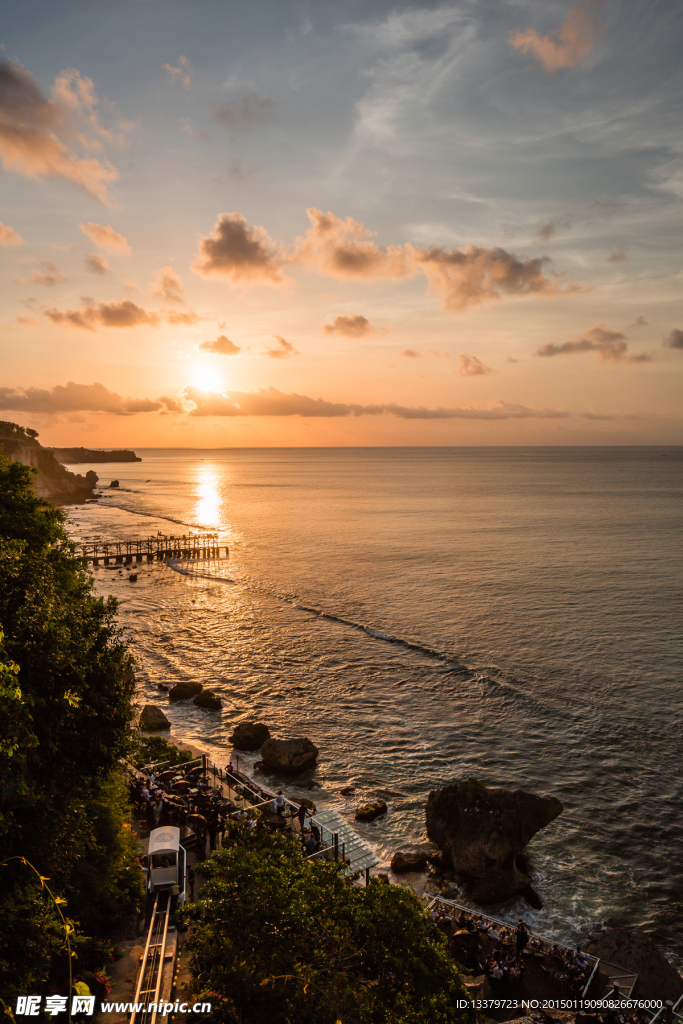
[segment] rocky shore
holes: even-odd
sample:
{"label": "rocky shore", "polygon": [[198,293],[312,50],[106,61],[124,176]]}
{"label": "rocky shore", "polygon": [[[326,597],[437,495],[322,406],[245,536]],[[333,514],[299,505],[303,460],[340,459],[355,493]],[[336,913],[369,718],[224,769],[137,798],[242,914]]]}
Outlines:
{"label": "rocky shore", "polygon": [[51,451],[58,462],[62,464],[99,463],[139,462],[143,460],[131,450],[96,450],[80,447],[67,448],[47,447],[46,451]]}
{"label": "rocky shore", "polygon": [[10,461],[17,461],[36,469],[37,473],[34,479],[35,490],[39,497],[46,499],[55,505],[80,504],[93,497],[98,478],[94,471],[88,471],[84,476],[67,471],[55,457],[51,449],[43,447],[37,440],[38,435],[36,431],[8,421],[0,421],[0,453]]}

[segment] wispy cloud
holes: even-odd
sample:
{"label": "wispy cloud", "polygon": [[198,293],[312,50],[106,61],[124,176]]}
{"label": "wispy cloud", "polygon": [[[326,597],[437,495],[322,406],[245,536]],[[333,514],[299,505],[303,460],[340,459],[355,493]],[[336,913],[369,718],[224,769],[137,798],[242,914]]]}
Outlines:
{"label": "wispy cloud", "polygon": [[183,281],[173,269],[171,266],[164,266],[157,273],[151,287],[152,292],[171,302],[183,302]]}
{"label": "wispy cloud", "polygon": [[89,222],[86,224],[79,224],[80,230],[96,244],[103,248],[130,253],[131,250],[126,238],[117,232],[109,225],[100,225],[93,222]]}
{"label": "wispy cloud", "polygon": [[267,350],[265,354],[269,357],[275,359],[282,359],[289,358],[290,356],[300,354],[298,350],[289,342],[280,336],[275,336],[277,344],[274,348]]}
{"label": "wispy cloud", "polygon": [[163,322],[176,326],[191,326],[199,322],[202,318],[192,310],[182,311],[171,309],[163,309],[159,312],[147,310],[127,298],[118,302],[108,302],[97,303],[84,299],[84,305],[76,309],[61,310],[56,308],[43,308],[43,315],[55,325],[65,325],[95,332],[100,327],[126,329],[143,325],[156,326]]}
{"label": "wispy cloud", "polygon": [[86,269],[93,273],[100,275],[104,275],[110,270],[110,266],[105,258],[98,254],[92,254],[85,255],[85,263]]}
{"label": "wispy cloud", "polygon": [[323,330],[326,334],[331,335],[337,334],[355,338],[370,334],[377,332],[366,317],[358,314],[355,315],[340,315],[334,318],[334,322],[323,325]]}
{"label": "wispy cloud", "polygon": [[11,227],[0,222],[0,246],[11,247],[20,246],[24,244],[24,240],[18,232],[17,232]]}
{"label": "wispy cloud", "polygon": [[217,354],[230,355],[236,355],[241,351],[241,347],[236,345],[226,335],[221,335],[214,340],[202,342],[199,346],[200,350]]}
{"label": "wispy cloud", "polygon": [[459,368],[460,375],[469,377],[476,376],[483,376],[488,375],[494,372],[491,368],[486,365],[475,356],[466,354],[461,354],[459,358],[460,363]]}
{"label": "wispy cloud", "polygon": [[165,63],[163,67],[169,75],[172,83],[180,82],[185,90],[190,91],[193,81],[193,70],[189,60],[185,57],[181,55],[178,59],[177,66],[170,63]]}
{"label": "wispy cloud", "polygon": [[597,40],[598,25],[596,19],[590,15],[588,3],[579,3],[570,8],[566,20],[556,31],[540,37],[535,29],[515,33],[509,37],[510,46],[524,53],[530,53],[538,59],[547,72],[553,72],[566,68],[573,68],[581,65],[594,47]]}
{"label": "wispy cloud", "polygon": [[579,336],[563,343],[549,343],[539,348],[535,354],[545,357],[595,352],[600,361],[615,363],[621,361],[632,363],[644,363],[652,360],[652,355],[648,353],[628,354],[628,342],[624,332],[608,328],[603,322],[592,325]]}
{"label": "wispy cloud", "polygon": [[267,97],[260,97],[254,90],[245,89],[237,99],[221,103],[215,111],[215,119],[231,130],[250,128],[254,123],[267,119],[272,116],[275,108],[275,103]]}
{"label": "wispy cloud", "polygon": [[71,68],[57,76],[50,99],[43,94],[37,81],[29,71],[17,63],[3,59],[0,63],[0,157],[6,169],[34,179],[53,177],[62,178],[83,189],[103,203],[109,203],[108,185],[117,178],[117,171],[110,163],[101,161],[92,156],[81,156],[76,147],[89,152],[102,149],[104,144],[120,142],[120,135],[103,127],[98,114],[98,101],[92,81]]}
{"label": "wispy cloud", "polygon": [[608,258],[607,262],[614,263],[624,262],[628,260],[628,256],[624,250],[620,248],[616,248],[611,254]]}
{"label": "wispy cloud", "polygon": [[30,279],[18,277],[16,282],[27,284],[42,286],[53,286],[63,281],[66,277],[59,268],[47,259],[36,260],[42,270],[34,269],[31,273]]}
{"label": "wispy cloud", "polygon": [[423,358],[422,354],[416,350],[412,348],[405,348],[401,353],[402,357],[410,359],[414,359]]}

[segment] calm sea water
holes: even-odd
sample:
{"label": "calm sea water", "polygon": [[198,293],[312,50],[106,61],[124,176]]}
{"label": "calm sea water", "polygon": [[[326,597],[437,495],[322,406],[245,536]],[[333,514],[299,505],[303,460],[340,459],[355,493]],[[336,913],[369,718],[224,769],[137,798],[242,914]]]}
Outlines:
{"label": "calm sea water", "polygon": [[[319,768],[288,788],[352,817],[358,801],[380,794],[389,801],[390,815],[358,830],[375,846],[384,865],[402,844],[424,839],[424,805],[429,789],[473,775],[495,784],[557,795],[566,807],[561,817],[533,840],[530,849],[543,910],[522,912],[539,929],[569,940],[595,921],[645,924],[670,952],[683,954],[683,702],[681,692],[683,544],[683,448],[429,448],[417,449],[138,450],[142,463],[95,466],[105,493],[99,504],[68,509],[74,537],[127,539],[204,527],[218,530],[230,549],[230,560],[190,566],[189,576],[161,564],[138,567],[138,583],[128,583],[128,570],[95,569],[98,591],[116,594],[139,661],[141,700],[163,705],[176,735],[201,745],[221,763],[227,763],[231,728],[243,718],[264,720],[275,736],[307,735],[321,748]],[[196,678],[224,697],[223,713],[203,712],[190,704],[171,705],[156,686]],[[512,902],[494,909],[498,916],[517,919],[523,905]],[[348,784],[358,788],[351,800],[339,793]],[[113,476],[120,480],[120,490],[106,490]],[[311,780],[321,787],[313,793],[301,786]]]}

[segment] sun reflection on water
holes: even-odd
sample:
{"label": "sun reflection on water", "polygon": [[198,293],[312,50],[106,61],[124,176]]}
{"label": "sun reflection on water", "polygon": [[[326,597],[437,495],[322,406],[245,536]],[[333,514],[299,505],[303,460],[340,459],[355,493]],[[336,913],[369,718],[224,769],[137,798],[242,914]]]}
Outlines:
{"label": "sun reflection on water", "polygon": [[218,475],[214,467],[207,465],[199,469],[196,481],[196,493],[197,503],[195,512],[198,523],[203,527],[212,528],[218,528],[221,524],[220,508],[222,503],[218,487]]}

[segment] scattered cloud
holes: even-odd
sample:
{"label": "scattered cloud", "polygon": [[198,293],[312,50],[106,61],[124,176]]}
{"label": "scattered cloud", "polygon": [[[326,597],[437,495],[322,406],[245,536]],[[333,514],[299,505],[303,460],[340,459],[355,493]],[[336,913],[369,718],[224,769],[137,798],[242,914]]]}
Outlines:
{"label": "scattered cloud", "polygon": [[646,326],[648,322],[642,314],[637,314],[634,321],[630,326],[632,328],[640,327],[642,326]]}
{"label": "scattered cloud", "polygon": [[463,376],[484,376],[494,372],[492,369],[479,360],[476,356],[465,354],[461,354],[459,358],[460,360],[459,373]]}
{"label": "scattered cloud", "polygon": [[17,323],[24,326],[37,326],[37,320],[33,317],[27,317],[19,316],[15,319]]}
{"label": "scattered cloud", "polygon": [[281,284],[282,280],[282,247],[271,239],[263,227],[249,225],[241,214],[233,212],[219,215],[212,233],[208,236],[201,238],[199,243],[200,257],[191,267],[194,272],[205,277],[216,275],[226,277],[234,283],[259,283]]}
{"label": "scattered cloud", "polygon": [[376,233],[368,230],[363,224],[348,217],[343,221],[329,211],[326,215],[316,208],[308,208],[307,212],[311,225],[305,235],[297,239],[292,261],[306,264],[310,269],[339,278],[374,279],[400,279],[414,274],[416,270],[414,251],[411,245],[380,247],[372,240]]}
{"label": "scattered cloud", "polygon": [[403,357],[411,359],[423,358],[421,353],[411,348],[406,348],[400,353]]}
{"label": "scattered cloud", "polygon": [[192,310],[182,311],[164,308],[161,312],[164,320],[171,325],[179,325],[192,326],[206,319]]}
{"label": "scattered cloud", "polygon": [[557,284],[544,275],[543,267],[549,261],[547,257],[533,258],[522,260],[500,247],[486,248],[470,245],[457,249],[446,249],[440,246],[433,246],[426,250],[417,250],[419,265],[428,278],[431,290],[442,296],[444,312],[457,312],[486,302],[499,300],[505,296],[519,296],[532,294],[555,295],[560,291],[565,293],[578,290],[578,286],[572,284],[566,289],[558,289]]}
{"label": "scattered cloud", "polygon": [[290,343],[280,336],[276,336],[277,346],[266,351],[266,355],[271,358],[278,359],[284,359],[294,355],[300,354],[298,350]]}
{"label": "scattered cloud", "polygon": [[43,286],[53,286],[64,280],[65,276],[54,263],[48,260],[44,259],[35,261],[41,266],[41,270],[32,270],[30,278],[26,278],[16,277],[17,282],[27,284]]}
{"label": "scattered cloud", "polygon": [[597,43],[598,22],[589,14],[589,3],[578,3],[570,8],[565,22],[554,32],[541,36],[533,29],[512,34],[509,38],[509,45],[523,53],[530,53],[538,59],[547,72],[553,72],[566,68],[573,68],[581,65]]}
{"label": "scattered cloud", "polygon": [[19,246],[25,244],[23,237],[11,227],[0,222],[0,246],[11,247]]}
{"label": "scattered cloud", "polygon": [[683,350],[683,331],[674,328],[667,337],[662,340],[662,344],[666,347],[674,349]]}
{"label": "scattered cloud", "polygon": [[79,225],[81,231],[85,234],[97,245],[103,248],[130,253],[131,250],[126,238],[117,232],[109,225],[103,226],[90,221],[89,223]]}
{"label": "scattered cloud", "polygon": [[406,407],[395,404],[363,405],[331,402],[292,393],[286,394],[272,387],[260,389],[254,392],[235,392],[217,393],[205,391],[195,387],[186,387],[183,396],[195,406],[189,414],[196,417],[210,416],[295,416],[325,418],[370,415],[391,415],[402,419],[419,420],[462,419],[495,421],[509,419],[549,419],[568,418],[572,413],[560,410],[531,408],[527,406],[499,401],[487,409]]}
{"label": "scattered cloud", "polygon": [[591,326],[579,336],[561,344],[553,343],[548,343],[537,350],[536,355],[547,357],[559,355],[576,354],[591,351],[595,352],[599,360],[606,362],[612,362],[625,361],[631,363],[642,363],[651,361],[652,355],[647,353],[633,354],[628,354],[628,344],[626,336],[622,331],[611,329],[601,322]]}
{"label": "scattered cloud", "polygon": [[105,258],[98,254],[87,254],[85,257],[85,261],[86,269],[94,273],[101,275],[105,274],[111,269]]}
{"label": "scattered cloud", "polygon": [[191,90],[193,79],[193,70],[189,60],[185,57],[181,55],[178,60],[178,67],[169,63],[163,64],[163,69],[167,71],[173,84],[178,80],[187,91]]}
{"label": "scattered cloud", "polygon": [[569,229],[572,225],[574,219],[572,213],[565,213],[541,223],[538,228],[532,240],[535,243],[544,243],[549,241],[560,231]]}
{"label": "scattered cloud", "polygon": [[221,335],[213,341],[208,341],[202,342],[199,346],[200,350],[218,354],[231,355],[236,355],[241,351],[241,347],[236,345],[226,335]]}
{"label": "scattered cloud", "polygon": [[275,108],[275,104],[271,99],[259,97],[253,90],[244,89],[239,99],[221,103],[215,112],[215,119],[228,128],[232,130],[249,128],[255,123],[271,117]]}
{"label": "scattered cloud", "polygon": [[50,100],[43,94],[37,81],[25,67],[3,58],[0,62],[0,157],[6,169],[34,179],[58,177],[69,181],[104,203],[109,203],[107,186],[118,177],[113,165],[90,156],[84,157],[78,154],[76,146],[87,152],[102,149],[104,143],[119,142],[121,137],[101,126],[97,109],[98,101],[92,81],[80,75],[76,69],[70,69],[57,76]]}
{"label": "scattered cloud", "polygon": [[158,411],[161,407],[161,401],[123,397],[98,383],[87,385],[69,382],[65,385],[58,385],[48,390],[34,387],[22,388],[0,388],[0,409],[36,413],[59,413],[81,411],[101,412],[124,416],[144,412]]}
{"label": "scattered cloud", "polygon": [[183,281],[170,266],[164,266],[157,273],[151,287],[152,292],[159,295],[168,301],[181,303],[184,301],[182,296],[183,288]]}
{"label": "scattered cloud", "polygon": [[608,257],[607,262],[615,263],[627,261],[628,257],[626,253],[623,249],[619,248],[614,250],[610,256]]}
{"label": "scattered cloud", "polygon": [[158,325],[160,314],[146,310],[127,299],[118,302],[94,304],[89,302],[77,310],[61,310],[54,308],[44,308],[43,313],[53,324],[66,324],[71,326],[94,331],[100,326],[122,328],[136,327],[143,324]]}
{"label": "scattered cloud", "polygon": [[361,315],[340,315],[334,318],[334,322],[323,325],[323,331],[327,334],[331,335],[338,334],[354,338],[361,337],[368,334],[376,333],[376,331],[367,318]]}

